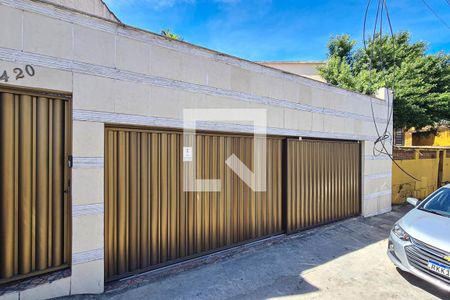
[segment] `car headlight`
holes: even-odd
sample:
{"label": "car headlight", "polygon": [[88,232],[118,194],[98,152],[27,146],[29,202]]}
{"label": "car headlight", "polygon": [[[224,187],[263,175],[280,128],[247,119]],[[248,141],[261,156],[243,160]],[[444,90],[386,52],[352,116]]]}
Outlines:
{"label": "car headlight", "polygon": [[397,224],[395,224],[392,230],[395,235],[399,238],[404,241],[408,241],[410,240],[410,236]]}

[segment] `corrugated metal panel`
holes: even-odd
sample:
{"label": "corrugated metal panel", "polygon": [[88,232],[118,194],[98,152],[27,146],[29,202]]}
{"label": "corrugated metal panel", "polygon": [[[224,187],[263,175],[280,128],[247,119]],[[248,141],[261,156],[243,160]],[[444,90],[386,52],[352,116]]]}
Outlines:
{"label": "corrugated metal panel", "polygon": [[198,179],[222,179],[222,192],[183,192],[182,134],[178,132],[106,128],[106,159],[105,172],[106,176],[105,199],[106,206],[105,223],[105,269],[107,281],[141,270],[145,270],[233,245],[282,232],[281,213],[281,162],[282,140],[269,137],[267,147],[267,192],[254,192],[234,173],[225,164],[225,160],[234,152],[249,168],[253,169],[253,138],[246,136],[232,136],[213,134],[197,134],[196,169]]}
{"label": "corrugated metal panel", "polygon": [[0,251],[0,283],[18,279],[67,266],[70,260],[69,232],[70,204],[69,193],[64,192],[69,185],[70,173],[65,163],[70,151],[70,103],[62,99],[49,98],[25,93],[0,90]]}
{"label": "corrugated metal panel", "polygon": [[322,141],[310,140],[288,140],[287,151],[287,231],[292,232],[360,214],[360,145],[355,142]]}

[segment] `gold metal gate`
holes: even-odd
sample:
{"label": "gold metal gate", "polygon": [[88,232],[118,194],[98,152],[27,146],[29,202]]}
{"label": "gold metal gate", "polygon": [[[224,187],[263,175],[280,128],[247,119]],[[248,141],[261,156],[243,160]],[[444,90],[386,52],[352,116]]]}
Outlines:
{"label": "gold metal gate", "polygon": [[62,268],[67,267],[70,261],[70,196],[67,190],[70,184],[70,174],[66,163],[70,152],[71,114],[69,98],[63,95],[4,89],[0,88],[0,283],[3,283]]}
{"label": "gold metal gate", "polygon": [[277,138],[268,138],[267,151],[267,192],[254,192],[234,173],[225,165],[225,160],[234,152],[252,171],[253,167],[253,136],[198,133],[196,139],[196,159],[197,179],[220,179],[222,184],[221,192],[183,192],[183,135],[179,132],[118,128],[106,128],[105,148],[105,272],[106,280],[113,280],[133,273],[150,269],[241,243],[276,234],[282,232],[282,203],[281,199],[282,171],[282,140]]}
{"label": "gold metal gate", "polygon": [[292,232],[346,218],[360,214],[361,192],[361,184],[360,171],[361,167],[360,146],[358,142],[332,141],[306,140],[288,140],[287,147],[287,231]]}

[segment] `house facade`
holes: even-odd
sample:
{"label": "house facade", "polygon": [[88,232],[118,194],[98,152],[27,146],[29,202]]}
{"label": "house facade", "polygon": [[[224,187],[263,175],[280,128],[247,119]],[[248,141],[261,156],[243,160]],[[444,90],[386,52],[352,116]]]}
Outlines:
{"label": "house facade", "polygon": [[[370,97],[334,87],[330,85],[135,28],[123,24],[99,1],[68,1],[0,0],[0,238],[0,299],[46,298],[74,294],[103,293],[105,283],[274,235],[287,234],[353,216],[371,216],[391,210],[391,160],[387,157],[372,155],[373,141],[377,138],[370,107],[374,107],[375,122],[381,127],[386,124],[387,102],[382,98]],[[248,176],[263,164],[263,178]],[[198,133],[194,136],[184,134],[186,128]],[[191,179],[204,180],[198,185],[190,185]],[[211,182],[216,182],[215,189],[204,190]],[[192,177],[183,177],[187,169]],[[261,129],[265,139],[260,143]]]}
{"label": "house facade", "polygon": [[313,79],[319,81],[326,82],[326,80],[320,75],[319,71],[319,67],[324,66],[326,62],[318,61],[262,61],[264,62],[259,62],[260,64],[282,70],[290,73],[295,74]]}

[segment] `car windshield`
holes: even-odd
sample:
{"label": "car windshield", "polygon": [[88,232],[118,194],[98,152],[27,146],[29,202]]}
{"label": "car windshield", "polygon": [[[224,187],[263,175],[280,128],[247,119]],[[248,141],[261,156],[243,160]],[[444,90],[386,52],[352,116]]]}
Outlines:
{"label": "car windshield", "polygon": [[425,201],[419,208],[420,209],[426,211],[444,216],[450,217],[450,189],[448,188],[442,188],[430,196],[430,198]]}

